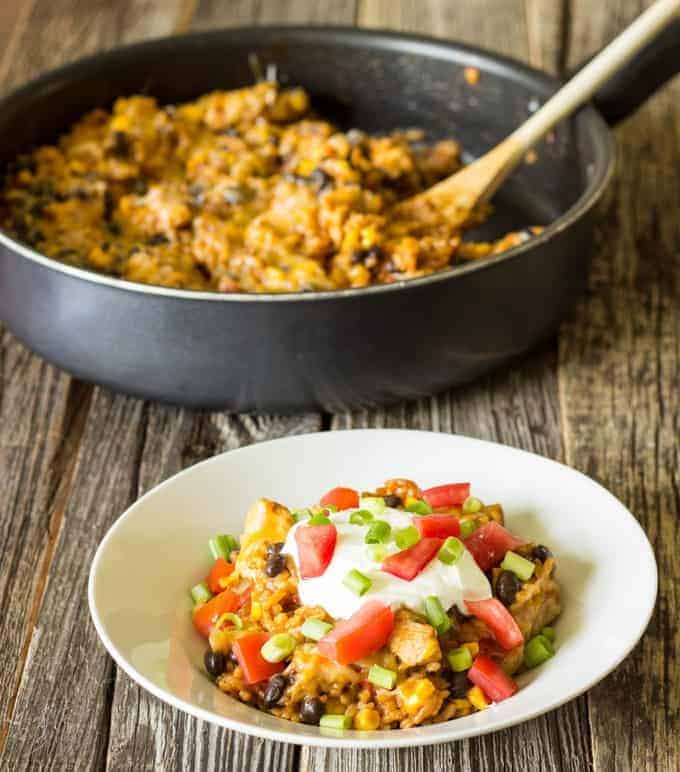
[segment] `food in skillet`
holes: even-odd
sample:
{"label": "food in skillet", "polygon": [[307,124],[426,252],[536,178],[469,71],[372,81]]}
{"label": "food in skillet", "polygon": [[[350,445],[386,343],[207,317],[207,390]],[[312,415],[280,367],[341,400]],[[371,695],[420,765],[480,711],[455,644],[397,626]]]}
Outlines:
{"label": "food in skillet", "polygon": [[[358,130],[343,131],[312,114],[307,93],[300,88],[285,90],[269,81],[248,88],[210,93],[186,104],[161,107],[151,97],[118,98],[110,112],[100,109],[88,113],[52,146],[41,147],[10,165],[0,199],[0,223],[7,232],[54,259],[136,282],[218,292],[279,292],[325,290],[391,282],[425,275],[461,261],[480,259],[523,242],[539,229],[511,233],[491,244],[463,240],[463,230],[436,219],[405,219],[390,211],[394,204],[431,186],[460,167],[460,147],[451,139],[426,146],[419,131],[396,132],[386,136],[369,136]],[[476,212],[465,226],[477,224],[486,213]]]}
{"label": "food in skillet", "polygon": [[466,716],[510,697],[518,690],[512,674],[539,665],[553,655],[554,631],[550,625],[560,612],[560,589],[554,578],[555,562],[550,550],[506,530],[501,505],[485,505],[470,494],[469,483],[448,484],[422,491],[411,480],[391,479],[370,495],[339,487],[326,494],[317,506],[295,512],[267,499],[259,499],[248,513],[240,546],[232,536],[220,535],[209,542],[214,562],[206,581],[192,588],[194,626],[209,642],[204,665],[221,690],[250,705],[284,718],[332,729],[399,729]]}

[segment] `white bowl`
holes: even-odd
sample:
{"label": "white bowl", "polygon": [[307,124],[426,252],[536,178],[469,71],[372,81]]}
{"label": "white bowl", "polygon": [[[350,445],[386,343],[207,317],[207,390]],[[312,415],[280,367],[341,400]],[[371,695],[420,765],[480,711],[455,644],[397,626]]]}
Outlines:
{"label": "white bowl", "polygon": [[[461,739],[494,731],[533,718],[581,694],[608,674],[631,651],[647,625],[654,606],[657,586],[656,562],[646,536],[631,513],[607,491],[587,477],[558,463],[512,448],[460,436],[403,430],[357,430],[294,436],[231,451],[187,469],[146,494],[116,521],[103,540],[93,560],[89,583],[89,606],[99,636],[120,668],[158,698],[197,717],[228,728],[275,740],[311,745],[372,748],[423,745]],[[261,495],[294,507],[306,506],[336,484],[371,489],[389,477],[410,477],[425,487],[451,481],[470,480],[475,494],[484,501],[502,503],[510,530],[548,545],[556,555],[563,594],[563,612],[556,624],[558,653],[546,664],[520,677],[518,694],[486,711],[444,723],[398,731],[340,732],[289,722],[249,707],[221,693],[204,672],[202,659],[206,644],[191,627],[187,589],[203,579],[210,564],[206,543],[216,533],[240,534],[245,511]]]}

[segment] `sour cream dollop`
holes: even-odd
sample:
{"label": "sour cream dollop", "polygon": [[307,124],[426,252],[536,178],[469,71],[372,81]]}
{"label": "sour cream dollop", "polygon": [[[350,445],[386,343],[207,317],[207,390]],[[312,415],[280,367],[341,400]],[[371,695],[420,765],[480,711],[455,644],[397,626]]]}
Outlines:
{"label": "sour cream dollop", "polygon": [[[424,602],[426,597],[436,595],[446,610],[455,605],[463,614],[469,614],[464,604],[465,600],[482,600],[493,597],[488,579],[466,549],[456,565],[447,565],[436,557],[410,582],[381,571],[381,564],[371,560],[364,539],[369,526],[354,525],[348,521],[355,508],[328,515],[337,529],[337,542],[333,556],[324,573],[319,577],[299,580],[298,591],[302,605],[321,607],[334,618],[347,619],[368,600],[378,598],[396,609],[403,606],[421,614],[425,612]],[[364,596],[358,596],[343,584],[343,580],[351,569],[356,569],[373,581],[370,589]],[[404,511],[387,508],[377,518],[388,522],[394,531],[413,525],[412,516]],[[306,526],[304,520],[291,527],[281,553],[291,555],[299,571],[299,558],[295,535],[298,528]],[[392,539],[386,544],[388,556],[400,551]]]}

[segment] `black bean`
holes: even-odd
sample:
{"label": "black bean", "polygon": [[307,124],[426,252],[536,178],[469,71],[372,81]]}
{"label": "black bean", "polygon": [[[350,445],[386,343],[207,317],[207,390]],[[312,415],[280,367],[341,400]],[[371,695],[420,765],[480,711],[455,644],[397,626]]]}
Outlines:
{"label": "black bean", "polygon": [[497,598],[506,606],[510,607],[513,603],[517,594],[521,588],[521,583],[517,576],[511,571],[504,570],[500,574],[496,582],[495,590]]}
{"label": "black bean", "polygon": [[122,233],[122,228],[118,223],[114,222],[110,222],[108,225],[108,229],[110,233],[114,236],[120,236]]}
{"label": "black bean", "polygon": [[232,663],[233,664],[237,665],[239,664],[238,659],[233,649],[234,648],[230,649],[229,653],[227,657],[228,661]]}
{"label": "black bean", "polygon": [[274,553],[275,554],[270,554],[266,561],[265,568],[265,573],[270,577],[275,577],[283,571],[286,567],[286,562],[284,556]]}
{"label": "black bean", "polygon": [[112,141],[111,150],[112,154],[121,157],[128,157],[131,149],[131,141],[129,135],[122,131],[114,131],[112,135]]}
{"label": "black bean", "polygon": [[536,561],[545,562],[548,558],[552,556],[550,549],[543,545],[537,545],[532,552],[532,559]]}
{"label": "black bean", "polygon": [[279,674],[270,678],[265,689],[263,696],[263,700],[265,708],[271,708],[278,704],[282,698],[285,689],[287,685],[287,680],[283,675]]}
{"label": "black bean", "polygon": [[205,652],[204,659],[204,663],[208,673],[215,678],[217,678],[224,673],[226,665],[225,655],[220,652],[213,652],[210,648]]}
{"label": "black bean", "polygon": [[162,245],[170,242],[167,236],[161,233],[156,233],[147,239],[147,245],[152,246]]}
{"label": "black bean", "polygon": [[280,553],[284,545],[284,542],[278,542],[276,543],[272,543],[267,546],[267,551],[268,555]]}
{"label": "black bean", "polygon": [[107,189],[104,194],[103,203],[103,215],[105,220],[110,220],[112,215],[115,208],[115,201],[113,195],[110,190]]}
{"label": "black bean", "polygon": [[309,181],[316,186],[319,192],[320,192],[330,187],[334,184],[334,178],[321,168],[317,167],[311,173],[308,178]]}
{"label": "black bean", "polygon": [[42,201],[37,201],[31,205],[29,209],[29,213],[35,217],[41,217],[44,212],[45,205]]}
{"label": "black bean", "polygon": [[468,680],[467,671],[461,672],[456,672],[450,671],[448,676],[450,696],[454,698],[461,698],[465,697],[468,691],[472,688],[472,683]]}
{"label": "black bean", "polygon": [[300,711],[300,718],[303,723],[310,724],[318,724],[324,713],[324,706],[320,699],[313,697],[307,696],[303,699]]}
{"label": "black bean", "polygon": [[396,508],[402,505],[402,501],[400,497],[396,495],[391,494],[383,497],[386,506],[392,508]]}

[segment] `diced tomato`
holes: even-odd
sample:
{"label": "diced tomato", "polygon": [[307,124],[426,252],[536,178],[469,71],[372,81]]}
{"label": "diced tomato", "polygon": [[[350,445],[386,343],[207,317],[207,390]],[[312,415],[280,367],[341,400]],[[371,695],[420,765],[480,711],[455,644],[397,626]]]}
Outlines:
{"label": "diced tomato", "polygon": [[220,593],[225,589],[225,585],[221,584],[220,581],[226,579],[234,570],[234,565],[226,561],[222,556],[216,559],[206,580],[210,591],[214,594]]}
{"label": "diced tomato", "polygon": [[323,525],[299,526],[295,533],[296,542],[298,549],[300,573],[302,579],[317,577],[323,574],[331,560],[335,549],[337,538],[337,531],[333,524]]}
{"label": "diced tomato", "polygon": [[476,530],[464,540],[465,547],[471,552],[481,570],[486,571],[500,563],[508,550],[512,550],[527,542],[515,537],[497,522],[491,521]]}
{"label": "diced tomato", "polygon": [[224,613],[235,612],[239,606],[241,599],[239,595],[227,589],[195,609],[192,616],[193,623],[198,632],[205,637],[209,637],[211,631],[218,618]]}
{"label": "diced tomato", "polygon": [[465,601],[465,605],[470,613],[485,623],[494,636],[499,645],[506,650],[512,649],[524,642],[524,637],[515,619],[505,606],[496,598],[491,598],[486,600],[474,601]]}
{"label": "diced tomato", "polygon": [[518,690],[518,686],[511,677],[505,673],[501,666],[488,656],[480,654],[475,659],[467,674],[468,678],[472,683],[481,688],[487,697],[494,702],[500,702],[515,694]]}
{"label": "diced tomato", "polygon": [[359,496],[357,491],[349,488],[341,487],[336,487],[327,493],[321,498],[320,503],[321,507],[330,505],[335,507],[340,511],[359,506]]}
{"label": "diced tomato", "polygon": [[392,555],[385,559],[381,566],[381,570],[405,580],[410,581],[422,571],[433,559],[443,544],[443,538],[423,538],[413,546]]}
{"label": "diced tomato", "polygon": [[262,632],[252,632],[239,636],[233,643],[232,650],[243,672],[247,684],[255,684],[267,679],[273,675],[282,671],[286,667],[286,662],[270,663],[261,656],[261,648],[270,637],[268,633]]}
{"label": "diced tomato", "polygon": [[451,536],[457,537],[460,533],[460,524],[458,518],[451,515],[426,515],[413,518],[414,523],[419,532],[422,537],[432,537],[444,539]]}
{"label": "diced tomato", "polygon": [[394,614],[391,608],[378,600],[367,601],[357,612],[348,619],[338,622],[333,629],[318,642],[318,650],[325,657],[333,660],[343,665],[353,663],[376,652],[386,644],[392,633],[394,626]]}
{"label": "diced tomato", "polygon": [[470,483],[455,483],[442,485],[430,488],[423,492],[423,497],[433,509],[443,507],[456,507],[461,505],[470,496]]}

